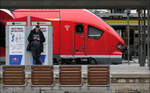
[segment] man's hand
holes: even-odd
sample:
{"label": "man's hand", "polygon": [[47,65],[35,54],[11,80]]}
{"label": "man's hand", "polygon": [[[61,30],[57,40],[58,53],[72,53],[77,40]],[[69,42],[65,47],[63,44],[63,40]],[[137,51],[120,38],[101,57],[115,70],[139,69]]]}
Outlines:
{"label": "man's hand", "polygon": [[36,37],[32,38],[35,40],[38,38]]}
{"label": "man's hand", "polygon": [[40,40],[40,38],[37,38],[37,40]]}
{"label": "man's hand", "polygon": [[36,40],[40,40],[40,38],[39,37],[35,37],[32,39]]}

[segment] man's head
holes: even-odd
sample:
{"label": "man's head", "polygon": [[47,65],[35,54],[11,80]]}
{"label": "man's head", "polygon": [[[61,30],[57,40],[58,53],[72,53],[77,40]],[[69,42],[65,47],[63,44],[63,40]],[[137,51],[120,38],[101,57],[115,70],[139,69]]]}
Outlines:
{"label": "man's head", "polygon": [[40,28],[40,26],[38,24],[35,28],[35,31],[38,32]]}

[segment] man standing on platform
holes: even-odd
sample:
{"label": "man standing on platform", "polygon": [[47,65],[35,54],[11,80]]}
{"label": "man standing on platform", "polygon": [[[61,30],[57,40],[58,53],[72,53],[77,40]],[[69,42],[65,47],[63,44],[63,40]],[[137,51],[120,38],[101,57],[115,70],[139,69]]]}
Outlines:
{"label": "man standing on platform", "polygon": [[33,58],[36,62],[36,65],[41,65],[42,63],[40,57],[41,52],[43,52],[43,43],[45,42],[45,38],[42,31],[40,30],[40,26],[37,25],[35,28],[36,29],[31,30],[31,31],[28,37],[29,45],[28,43],[27,51],[31,51]]}

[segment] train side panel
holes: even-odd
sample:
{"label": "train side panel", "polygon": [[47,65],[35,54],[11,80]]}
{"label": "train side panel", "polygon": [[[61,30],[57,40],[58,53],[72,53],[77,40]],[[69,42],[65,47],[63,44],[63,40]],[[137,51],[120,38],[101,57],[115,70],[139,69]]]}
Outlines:
{"label": "train side panel", "polygon": [[61,25],[60,27],[60,21],[52,21],[53,27],[53,54],[58,55],[60,54],[60,41],[61,37],[60,39],[60,34],[61,28],[60,30]]}
{"label": "train side panel", "polygon": [[61,49],[60,47],[61,51],[60,54],[63,55],[73,55],[73,48],[74,50],[73,46],[74,48],[73,43],[73,39],[74,35],[73,37],[74,29],[74,23],[72,22],[65,21],[61,21],[61,30],[60,34],[61,42],[60,43],[61,47],[60,45]]}

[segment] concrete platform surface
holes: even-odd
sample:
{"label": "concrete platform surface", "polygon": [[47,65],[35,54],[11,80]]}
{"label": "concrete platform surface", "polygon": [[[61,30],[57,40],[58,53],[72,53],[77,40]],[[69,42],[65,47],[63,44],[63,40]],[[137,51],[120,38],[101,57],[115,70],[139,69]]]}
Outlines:
{"label": "concrete platform surface", "polygon": [[110,66],[110,70],[111,74],[150,74],[150,71],[148,66],[146,64],[144,67],[140,67],[138,63],[132,63],[128,64],[126,63],[127,64],[123,63],[125,64],[116,65],[112,65]]}
{"label": "concrete platform surface", "polygon": [[[138,63],[136,63],[132,62],[131,64],[123,63],[124,64],[114,65],[110,65],[110,71],[111,79],[110,88],[108,89],[105,87],[95,87],[88,89],[90,88],[86,87],[87,79],[87,66],[89,65],[82,65],[82,72],[83,82],[84,82],[82,87],[81,88],[77,87],[74,87],[60,88],[58,83],[59,73],[59,67],[58,65],[54,65],[54,75],[56,83],[54,87],[51,90],[50,86],[48,89],[42,88],[33,89],[31,86],[31,82],[30,77],[31,73],[30,69],[28,69],[26,73],[27,75],[26,77],[29,79],[26,87],[22,89],[18,88],[18,90],[13,88],[7,89],[8,88],[4,89],[2,87],[2,81],[0,84],[0,90],[4,90],[5,91],[0,91],[0,93],[149,93],[150,85],[150,71],[147,65],[143,67],[140,67]],[[0,70],[1,74],[2,74],[2,69]],[[31,67],[29,66],[26,67],[29,68]],[[1,80],[2,75],[0,75],[1,76],[0,78]],[[0,66],[1,68],[3,67],[1,66]]]}

